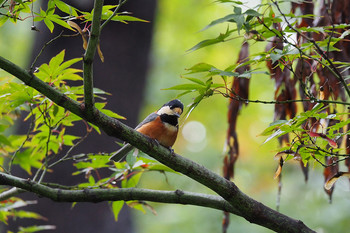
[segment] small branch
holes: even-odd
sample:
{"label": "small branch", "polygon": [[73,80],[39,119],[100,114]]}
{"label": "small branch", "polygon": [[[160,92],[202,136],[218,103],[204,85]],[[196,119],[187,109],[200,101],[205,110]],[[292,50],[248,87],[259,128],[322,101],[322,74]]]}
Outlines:
{"label": "small branch", "polygon": [[96,53],[97,47],[99,42],[100,32],[100,27],[101,17],[103,5],[104,0],[95,0],[91,31],[86,51],[85,52],[83,62],[83,68],[84,90],[84,101],[85,107],[87,114],[92,115],[94,110],[94,106],[95,100],[94,102],[93,83],[93,60]]}
{"label": "small branch", "polygon": [[45,43],[38,54],[35,58],[33,62],[30,67],[30,71],[33,72],[34,67],[38,59],[41,55],[43,51],[44,51],[47,46],[62,36],[63,32],[62,30],[61,33],[57,36]]}
{"label": "small branch", "polygon": [[[8,173],[11,174],[12,165],[14,160],[15,159],[17,154],[23,147],[25,143],[29,140],[30,134],[34,127],[35,121],[35,116],[32,114],[32,119],[26,135],[26,137],[25,139],[13,154],[9,163],[8,168]],[[30,109],[31,113],[32,113],[32,108],[30,103],[29,105]]]}
{"label": "small branch", "polygon": [[[14,186],[41,196],[46,197],[58,202],[91,202],[114,201],[124,200],[125,201],[137,200],[176,204],[192,205],[212,208],[215,209],[232,213],[236,215],[240,215],[238,211],[222,198],[218,196],[188,192],[178,190],[174,191],[163,191],[144,189],[131,188],[115,189],[93,189],[71,190],[52,188],[32,181],[18,178],[4,173],[0,173],[0,184]],[[5,192],[0,195],[2,197]],[[14,189],[10,189],[8,192]]]}
{"label": "small branch", "polygon": [[350,105],[350,103],[339,101],[328,100],[312,99],[298,99],[281,101],[271,100],[272,101],[266,100],[258,100],[246,99],[241,97],[234,93],[234,96],[231,96],[227,94],[220,91],[216,90],[217,92],[227,98],[229,98],[234,100],[243,102],[248,103],[252,103],[271,104],[284,104],[300,102],[307,102],[318,103],[333,104],[346,105]]}
{"label": "small branch", "polygon": [[56,165],[61,162],[66,160],[69,155],[70,155],[71,151],[84,141],[88,136],[90,132],[91,131],[87,131],[87,133],[76,143],[72,146],[70,148],[64,156],[58,160],[49,165],[48,168],[50,168]]}
{"label": "small branch", "polygon": [[101,25],[100,29],[102,30],[107,24],[108,23],[112,20],[112,18],[116,16],[118,12],[122,5],[123,5],[128,1],[126,0],[119,0],[119,2],[116,8],[111,16]]}
{"label": "small branch", "polygon": [[16,187],[14,187],[1,193],[0,194],[0,201],[4,201],[12,197],[24,192],[25,191]]}

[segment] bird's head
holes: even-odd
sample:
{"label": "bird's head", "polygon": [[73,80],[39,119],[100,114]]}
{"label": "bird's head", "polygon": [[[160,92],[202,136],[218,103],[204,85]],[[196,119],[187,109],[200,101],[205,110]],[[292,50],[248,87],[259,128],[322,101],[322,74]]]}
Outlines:
{"label": "bird's head", "polygon": [[158,115],[160,115],[167,114],[165,115],[180,117],[183,111],[183,106],[182,102],[176,99],[174,99],[164,104],[157,112]]}

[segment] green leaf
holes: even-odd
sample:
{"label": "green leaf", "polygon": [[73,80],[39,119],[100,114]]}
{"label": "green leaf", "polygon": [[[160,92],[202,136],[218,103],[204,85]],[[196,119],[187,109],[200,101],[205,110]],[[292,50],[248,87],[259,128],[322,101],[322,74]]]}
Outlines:
{"label": "green leaf", "polygon": [[18,233],[30,233],[46,230],[55,230],[56,228],[56,226],[52,225],[40,225],[38,226],[34,225],[36,226],[24,227],[19,227],[19,229]]}
{"label": "green leaf", "polygon": [[115,221],[118,221],[118,217],[121,210],[124,204],[124,201],[116,201],[112,202],[112,210],[114,215]]}
{"label": "green leaf", "polygon": [[112,18],[113,21],[119,21],[127,24],[128,21],[133,22],[146,22],[148,23],[149,21],[135,17],[127,15],[117,15]]}
{"label": "green leaf", "polygon": [[95,178],[91,175],[89,175],[88,180],[88,182],[90,186],[94,186],[96,183]]}
{"label": "green leaf", "polygon": [[144,208],[142,207],[144,206],[142,202],[141,204],[139,201],[128,201],[127,204],[129,207],[142,212],[144,214],[146,214],[146,212]]}
{"label": "green leaf", "polygon": [[[102,13],[101,17],[104,21],[105,20],[112,14],[113,14],[112,9],[118,6],[116,5],[104,5],[102,9]],[[90,12],[92,13],[88,12],[82,12],[82,15],[83,13],[85,19],[87,20],[85,21],[91,21],[92,19],[92,17],[94,13],[94,9]]]}
{"label": "green leaf", "polygon": [[48,18],[46,19],[50,20],[55,23],[61,26],[71,30],[74,31],[75,31],[67,22],[61,19],[60,18],[58,15],[50,15],[46,17]]}
{"label": "green leaf", "polygon": [[137,158],[138,150],[136,149],[131,152],[133,153],[128,153],[126,157],[126,161],[129,166],[132,167],[133,167],[137,160]]}
{"label": "green leaf", "polygon": [[266,143],[274,138],[287,134],[288,133],[280,129],[277,129],[274,133],[263,142],[263,144],[267,144]]}
{"label": "green leaf", "polygon": [[103,113],[111,117],[113,117],[119,119],[126,119],[126,118],[110,110],[106,109],[104,109],[105,103],[96,103],[95,105],[97,109],[98,109]]}
{"label": "green leaf", "polygon": [[12,200],[11,201],[11,202],[0,203],[0,211],[7,211],[22,207],[33,204],[37,204],[37,202],[35,201],[24,201],[21,199],[14,198],[16,199]]}
{"label": "green leaf", "polygon": [[0,15],[0,27],[6,23],[9,18],[8,16]]}
{"label": "green leaf", "polygon": [[[83,80],[83,78],[78,74],[75,73],[80,73],[83,71],[79,69],[69,68],[65,69],[67,70],[62,71],[60,75],[58,76],[58,80],[69,80],[74,81]],[[68,89],[72,90],[74,89],[70,88]],[[58,73],[60,72],[56,72],[54,73]]]}
{"label": "green leaf", "polygon": [[59,0],[54,0],[55,5],[59,8],[58,9],[65,13],[70,14],[68,15],[72,15],[76,17],[78,16],[78,15],[76,11],[76,8],[73,7],[67,4],[66,3]]}
{"label": "green leaf", "polygon": [[109,156],[101,155],[89,155],[88,158],[88,160],[81,161],[76,163],[74,163],[74,165],[77,169],[82,170],[88,168],[93,169],[97,169],[107,167],[109,167],[110,160],[109,162]]}
{"label": "green leaf", "polygon": [[11,146],[11,141],[9,141],[7,137],[2,134],[0,134],[0,144],[1,146],[8,145],[6,146]]}
{"label": "green leaf", "polygon": [[99,94],[103,94],[112,95],[110,93],[106,92],[103,90],[95,87],[94,89],[93,87],[93,93],[97,95]]}
{"label": "green leaf", "polygon": [[279,129],[280,126],[288,122],[287,120],[279,120],[272,122],[269,126],[269,127],[264,130],[260,135],[262,136],[266,136],[271,134],[278,129]]}
{"label": "green leaf", "polygon": [[42,164],[40,161],[42,155],[39,153],[35,153],[33,156],[30,149],[26,149],[26,150],[18,152],[13,162],[13,164],[17,164],[30,175],[31,175],[31,167],[38,168],[40,168]]}
{"label": "green leaf", "polygon": [[311,110],[304,112],[301,113],[300,116],[309,117],[314,117],[316,113],[320,112],[324,107],[324,104],[322,103],[317,103]]}
{"label": "green leaf", "polygon": [[234,6],[234,13],[238,15],[241,15],[242,13],[242,9],[243,8]]}
{"label": "green leaf", "polygon": [[209,64],[205,63],[199,63],[195,65],[190,68],[186,69],[187,70],[191,71],[186,74],[198,73],[202,72],[206,72],[213,68],[215,68],[215,67]]}
{"label": "green leaf", "polygon": [[62,51],[51,59],[49,63],[49,68],[52,72],[53,71],[57,70],[61,63],[63,62],[65,54],[65,50],[62,50]]}
{"label": "green leaf", "polygon": [[89,123],[89,126],[95,129],[95,131],[99,134],[101,134],[101,131],[98,126],[97,126],[93,124]]}
{"label": "green leaf", "polygon": [[284,56],[281,54],[275,53],[271,52],[273,53],[270,53],[270,57],[273,64],[274,63],[280,59],[280,58]]}
{"label": "green leaf", "polygon": [[55,4],[53,0],[49,0],[48,3],[46,13],[46,15],[53,15],[55,11]]}
{"label": "green leaf", "polygon": [[236,72],[233,72],[221,70],[214,67],[209,70],[211,76],[212,75],[228,76],[235,77],[240,75],[240,74]]}
{"label": "green leaf", "polygon": [[44,22],[52,34],[54,27],[54,25],[51,20],[49,20],[46,18],[44,18]]}
{"label": "green leaf", "polygon": [[195,78],[184,77],[184,79],[186,79],[193,82],[198,84],[201,85],[205,86],[205,83],[199,79]]}
{"label": "green leaf", "polygon": [[236,16],[236,14],[231,14],[227,15],[223,17],[213,21],[211,23],[201,30],[202,31],[203,31],[209,28],[218,24],[220,24],[226,22],[232,22],[232,21]]}
{"label": "green leaf", "polygon": [[183,90],[194,91],[199,90],[204,88],[205,90],[205,86],[197,84],[178,84],[180,85],[176,85],[172,87],[163,89],[164,90]]}
{"label": "green leaf", "polygon": [[243,14],[252,16],[257,17],[262,16],[260,15],[263,15],[258,12],[252,9],[248,9],[248,10],[243,13]]}
{"label": "green leaf", "polygon": [[8,224],[8,222],[7,222],[9,217],[12,216],[12,212],[8,211],[0,211],[0,222],[2,222],[6,224]]}
{"label": "green leaf", "polygon": [[78,139],[81,137],[66,134],[62,136],[63,140],[63,144],[67,146],[72,146],[74,145],[73,141]]}
{"label": "green leaf", "polygon": [[347,36],[350,35],[350,30],[345,30],[339,38],[342,39],[343,39]]}
{"label": "green leaf", "polygon": [[185,91],[179,94],[177,94],[176,98],[178,98],[185,95],[193,92],[192,90],[188,91]]}
{"label": "green leaf", "polygon": [[230,36],[233,31],[228,30],[228,27],[226,31],[223,35],[222,33],[217,37],[213,39],[210,39],[204,40],[200,42],[191,48],[187,50],[187,52],[191,52],[208,46],[219,43],[227,41],[225,39]]}
{"label": "green leaf", "polygon": [[241,30],[243,25],[245,21],[245,19],[243,15],[241,13],[241,8],[237,7],[235,7],[234,10],[236,14],[233,16],[233,20],[236,22],[238,34],[240,34],[240,30]]}
{"label": "green leaf", "polygon": [[155,171],[168,172],[179,174],[181,174],[168,167],[162,164],[153,164],[151,165],[147,168],[147,169],[151,171]]}
{"label": "green leaf", "polygon": [[14,212],[14,216],[18,217],[19,218],[31,218],[36,219],[47,220],[47,219],[39,214],[38,214],[34,212],[27,211],[21,210]]}
{"label": "green leaf", "polygon": [[123,188],[130,188],[135,187],[138,183],[143,173],[144,172],[139,172],[135,174],[128,179],[127,180],[123,180],[122,185]]}

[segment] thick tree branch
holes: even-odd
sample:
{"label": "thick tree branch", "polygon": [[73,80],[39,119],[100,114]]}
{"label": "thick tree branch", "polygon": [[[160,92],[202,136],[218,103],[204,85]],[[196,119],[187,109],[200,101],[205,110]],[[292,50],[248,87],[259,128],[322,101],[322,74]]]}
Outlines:
{"label": "thick tree branch", "polygon": [[117,120],[108,116],[95,109],[93,116],[85,114],[85,110],[81,108],[81,104],[69,98],[57,90],[21,68],[1,57],[0,58],[0,67],[18,78],[28,85],[34,88],[49,98],[54,102],[99,127],[109,135],[126,141],[167,166],[189,177],[211,189],[222,197],[241,213],[241,216],[250,222],[263,226],[278,232],[314,232],[298,220],[293,219],[274,210],[254,200],[243,193],[239,189],[233,182],[227,180],[204,167],[188,159],[173,153],[153,140],[136,131]]}
{"label": "thick tree branch", "polygon": [[0,172],[0,184],[13,186],[39,195],[50,199],[57,202],[91,202],[114,201],[124,200],[125,201],[139,200],[156,202],[201,206],[229,212],[237,215],[241,215],[235,208],[222,198],[218,196],[188,192],[178,190],[174,191],[163,191],[144,189],[133,188],[111,189],[93,189],[73,190],[69,190],[53,188],[34,182],[30,180],[21,179],[17,177]]}

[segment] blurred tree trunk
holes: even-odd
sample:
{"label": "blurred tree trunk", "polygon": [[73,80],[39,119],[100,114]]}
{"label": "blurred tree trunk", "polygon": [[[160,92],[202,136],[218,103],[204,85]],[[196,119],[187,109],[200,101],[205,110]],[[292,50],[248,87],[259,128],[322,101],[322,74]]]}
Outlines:
{"label": "blurred tree trunk", "polygon": [[[133,22],[126,24],[111,22],[102,30],[100,45],[106,61],[102,63],[97,56],[94,65],[94,86],[112,94],[108,99],[107,108],[127,118],[127,125],[136,126],[140,109],[143,103],[144,90],[149,61],[153,24],[156,5],[156,1],[133,0],[125,4],[121,11],[132,12],[134,16],[151,21],[148,23]],[[48,218],[48,222],[18,219],[8,225],[6,230],[17,232],[19,226],[44,225],[56,225],[57,229],[53,232],[65,233],[88,232],[104,233],[117,232],[134,232],[128,209],[124,209],[119,216],[119,221],[115,222],[113,214],[107,203],[78,203],[72,208],[72,203],[56,203],[47,199],[39,199],[38,204],[29,206],[28,209],[39,213]],[[46,48],[37,63],[38,66],[49,61],[54,56],[66,48],[66,60],[84,55],[81,36],[76,37],[60,38]],[[111,152],[117,150],[117,146],[110,137],[104,134],[100,135],[93,131],[85,141],[72,151],[73,154],[92,152]],[[55,182],[65,185],[74,185],[85,179],[83,175],[71,177],[72,172],[76,171],[71,162],[66,162],[55,167],[55,172],[47,174],[44,180],[46,182]],[[36,56],[44,44],[55,36],[49,33],[47,28],[42,25],[36,25],[40,30],[36,35],[35,43],[32,58]],[[86,135],[86,126],[82,124],[69,128],[69,133],[80,136]],[[93,6],[93,1],[72,1],[79,9],[90,11]],[[38,197],[28,194],[21,195],[27,200],[32,200]],[[55,25],[54,34],[58,35],[63,29]],[[105,4],[116,4],[118,1],[105,1]],[[43,1],[42,9],[46,9],[47,1]],[[22,126],[22,133],[27,131],[27,127]],[[21,173],[22,178],[28,177],[27,173]],[[70,31],[65,30],[65,34],[74,34]],[[105,174],[110,174],[111,171],[107,170]],[[16,175],[23,171],[15,171]]]}

